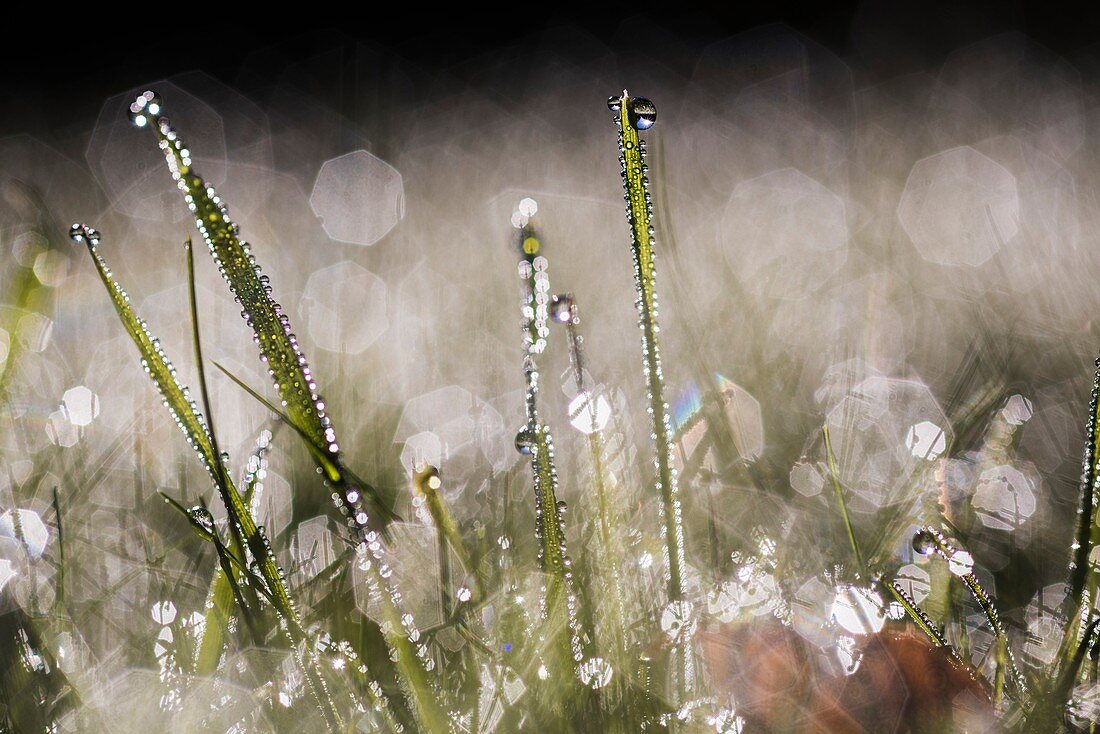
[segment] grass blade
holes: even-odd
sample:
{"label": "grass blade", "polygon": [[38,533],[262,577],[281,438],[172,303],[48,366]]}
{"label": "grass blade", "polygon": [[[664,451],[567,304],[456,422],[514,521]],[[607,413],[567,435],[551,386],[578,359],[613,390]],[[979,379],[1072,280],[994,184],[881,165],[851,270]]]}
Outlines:
{"label": "grass blade", "polygon": [[[656,489],[662,503],[663,529],[667,570],[666,583],[669,602],[678,602],[684,599],[683,572],[686,563],[681,503],[676,475],[672,466],[672,429],[668,406],[664,397],[664,386],[658,336],[658,305],[651,198],[648,191],[645,144],[638,131],[649,127],[655,119],[655,109],[651,118],[643,108],[653,106],[648,100],[633,99],[625,89],[621,96],[609,98],[608,103],[614,113],[618,132],[619,160],[627,205],[626,211],[631,233],[631,250],[634,265],[639,323],[642,333],[643,365],[655,446]],[[686,645],[673,648],[675,705],[682,703],[693,681],[691,654]]]}
{"label": "grass blade", "polygon": [[517,229],[516,237],[522,257],[518,270],[522,283],[521,309],[524,339],[525,412],[527,421],[516,440],[516,448],[530,457],[535,501],[535,533],[538,544],[538,563],[548,579],[542,595],[542,625],[561,631],[547,636],[552,642],[546,647],[554,658],[546,662],[556,679],[569,684],[575,680],[576,667],[581,657],[580,631],[576,611],[575,593],[568,567],[564,522],[557,497],[557,475],[554,459],[552,434],[549,427],[541,421],[538,410],[539,375],[536,357],[546,349],[549,282],[546,259],[541,253],[542,245],[529,221]]}
{"label": "grass blade", "polygon": [[[99,275],[110,295],[119,319],[139,350],[143,366],[159,390],[169,411],[200,458],[219,492],[236,531],[240,534],[256,561],[259,573],[272,597],[273,604],[285,624],[297,652],[298,643],[306,640],[271,548],[222,464],[222,458],[217,453],[206,422],[186,387],[179,383],[175,370],[157,339],[151,335],[146,324],[132,310],[129,297],[113,276],[98,250],[100,235],[95,229],[82,224],[73,224],[69,236],[78,243],[85,243]],[[311,661],[299,659],[312,691],[331,730],[338,731],[339,720],[322,678]]]}
{"label": "grass blade", "polygon": [[362,506],[362,496],[374,492],[370,487],[352,487],[345,473],[335,430],[324,400],[319,395],[316,381],[283,309],[271,296],[269,278],[263,274],[247,243],[238,236],[239,228],[230,218],[225,204],[214,189],[192,167],[190,150],[162,114],[162,101],[152,92],[144,92],[131,106],[132,119],[140,126],[148,125],[156,135],[170,171],[195,217],[196,226],[208,246],[216,264],[242,309],[242,315],[252,330],[263,360],[291,423],[312,447],[314,455],[325,455],[331,460],[318,462],[328,480],[340,490],[336,494],[350,525],[361,537],[368,527],[368,516]]}

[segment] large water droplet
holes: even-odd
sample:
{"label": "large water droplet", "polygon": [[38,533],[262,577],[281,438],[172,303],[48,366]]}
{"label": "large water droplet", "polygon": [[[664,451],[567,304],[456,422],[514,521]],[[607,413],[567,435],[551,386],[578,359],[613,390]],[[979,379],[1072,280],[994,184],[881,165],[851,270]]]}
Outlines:
{"label": "large water droplet", "polygon": [[198,505],[188,509],[188,514],[196,531],[202,537],[208,539],[213,537],[214,532],[214,519],[208,508]]}
{"label": "large water droplet", "polygon": [[634,127],[639,130],[647,130],[653,127],[656,121],[657,113],[656,108],[653,102],[645,98],[637,97],[632,100],[632,108],[631,121]]}
{"label": "large water droplet", "polygon": [[922,555],[929,555],[933,553],[937,546],[934,535],[928,530],[922,529],[915,534],[912,540],[912,545],[915,551]]}
{"label": "large water droplet", "polygon": [[520,454],[528,455],[532,453],[536,444],[536,437],[534,432],[529,428],[525,427],[518,432],[515,438],[515,448]]}

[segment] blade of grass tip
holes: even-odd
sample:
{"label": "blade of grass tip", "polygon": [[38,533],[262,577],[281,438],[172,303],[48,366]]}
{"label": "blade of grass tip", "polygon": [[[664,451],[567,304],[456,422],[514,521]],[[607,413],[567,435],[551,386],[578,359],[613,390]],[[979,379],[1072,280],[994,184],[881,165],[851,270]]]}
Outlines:
{"label": "blade of grass tip", "polygon": [[[95,229],[82,224],[73,224],[69,236],[76,242],[85,244],[98,273],[110,296],[121,323],[137,347],[145,370],[151,376],[170,413],[199,457],[218,490],[229,515],[254,556],[262,578],[275,599],[275,608],[286,624],[289,635],[300,627],[279,568],[270,547],[229,476],[218,466],[222,459],[215,451],[206,422],[187,389],[178,382],[175,370],[157,339],[151,335],[145,323],[132,310],[129,297],[116,280],[98,250],[101,238]],[[320,674],[305,661],[300,660],[311,689],[330,729],[337,731],[339,719]]]}
{"label": "blade of grass tip", "polygon": [[57,485],[51,489],[52,502],[57,528],[58,570],[58,578],[56,586],[55,608],[63,608],[65,597],[65,573],[66,569],[65,540]]}
{"label": "blade of grass tip", "polygon": [[[675,470],[672,465],[672,432],[669,409],[664,397],[663,375],[658,340],[659,331],[652,201],[648,189],[645,141],[640,138],[639,131],[651,128],[656,120],[655,105],[645,98],[632,98],[624,89],[622,94],[608,98],[618,132],[619,159],[626,200],[626,214],[630,228],[639,321],[642,337],[643,364],[655,448],[656,490],[661,499],[667,571],[666,580],[669,602],[676,603],[684,599],[683,572],[686,563],[681,503]],[[682,704],[693,682],[694,672],[688,645],[678,645],[673,648],[675,706]]]}
{"label": "blade of grass tip", "polygon": [[263,274],[247,243],[238,237],[239,227],[229,217],[227,206],[214,189],[193,169],[190,151],[162,113],[162,101],[155,93],[148,91],[137,97],[130,109],[134,124],[150,127],[157,137],[168,167],[195,218],[197,228],[208,246],[216,264],[242,309],[242,315],[252,330],[263,361],[291,420],[317,450],[328,455],[332,461],[320,464],[327,480],[336,488],[333,498],[346,516],[348,525],[361,539],[369,530],[361,499],[371,488],[351,486],[342,469],[343,463],[335,430],[325,402],[318,393],[317,382],[291,328],[289,318],[272,298],[269,278]]}

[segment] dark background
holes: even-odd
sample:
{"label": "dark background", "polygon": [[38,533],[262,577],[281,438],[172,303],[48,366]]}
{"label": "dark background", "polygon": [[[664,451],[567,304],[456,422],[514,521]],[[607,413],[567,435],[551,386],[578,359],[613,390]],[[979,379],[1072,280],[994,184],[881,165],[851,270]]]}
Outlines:
{"label": "dark background", "polygon": [[1100,41],[1100,28],[1089,5],[1020,0],[991,3],[900,0],[867,0],[863,2],[794,3],[790,2],[733,3],[702,9],[679,3],[632,5],[521,4],[489,13],[455,3],[442,10],[415,3],[354,5],[355,10],[305,5],[237,14],[214,3],[192,6],[147,4],[128,11],[97,6],[75,10],[51,4],[50,11],[8,21],[0,49],[0,135],[24,132],[40,134],[64,125],[67,119],[94,117],[105,97],[134,85],[198,68],[248,94],[280,78],[284,69],[306,63],[320,55],[345,55],[350,70],[365,50],[386,59],[398,58],[429,74],[477,75],[479,59],[491,59],[495,52],[556,33],[566,38],[589,35],[626,61],[641,55],[688,74],[697,52],[713,41],[768,23],[784,23],[832,50],[851,64],[859,81],[872,82],[913,70],[934,68],[952,49],[997,33],[1019,31],[1071,60]]}

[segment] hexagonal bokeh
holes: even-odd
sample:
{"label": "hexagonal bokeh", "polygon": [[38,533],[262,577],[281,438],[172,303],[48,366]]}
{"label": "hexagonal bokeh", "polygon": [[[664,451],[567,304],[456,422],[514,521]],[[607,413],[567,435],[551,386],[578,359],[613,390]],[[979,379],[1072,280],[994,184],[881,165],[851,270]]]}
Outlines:
{"label": "hexagonal bokeh", "polygon": [[1064,621],[1059,611],[1062,607],[1066,596],[1066,584],[1053,584],[1043,588],[1035,597],[1025,610],[1025,619],[1028,633],[1024,645],[1024,656],[1043,665],[1051,664],[1058,652]]}
{"label": "hexagonal bokeh", "polygon": [[126,91],[105,101],[86,151],[89,167],[110,198],[114,209],[128,216],[146,220],[172,222],[189,220],[190,214],[168,170],[153,132],[146,128],[135,128],[126,111],[136,95],[149,88],[155,89],[162,97],[165,113],[191,151],[195,169],[227,199],[232,214],[243,215],[262,202],[269,182],[259,172],[271,169],[273,162],[267,117],[254,103],[205,74],[194,72]]}
{"label": "hexagonal bokeh", "polygon": [[924,451],[934,450],[941,436],[946,446],[952,442],[946,418],[928,387],[919,381],[871,376],[854,385],[849,391],[827,414],[826,420],[841,479],[856,509],[868,511],[911,498],[913,494],[922,490],[922,482],[912,480],[914,473],[923,467],[932,467],[924,455],[916,456],[916,427],[926,423],[932,426],[920,429]]}
{"label": "hexagonal bokeh", "polygon": [[[44,143],[27,135],[17,135],[0,139],[0,227],[17,226],[12,235],[27,234],[27,228],[58,242],[63,239],[65,233],[44,227],[52,214],[64,212],[67,219],[79,219],[91,216],[99,211],[94,183],[85,168]],[[14,236],[12,242],[4,248],[15,246],[17,259],[27,267],[34,263],[19,255],[20,248],[26,254],[37,252],[38,248],[24,249],[27,243]]]}
{"label": "hexagonal bokeh", "polygon": [[80,429],[72,422],[64,409],[60,409],[49,413],[46,424],[46,433],[52,443],[61,447],[68,448],[76,445],[80,438]]}
{"label": "hexagonal bokeh", "polygon": [[906,444],[913,456],[931,460],[939,457],[946,450],[946,436],[942,428],[930,421],[925,420],[917,423],[909,428],[906,438]]}
{"label": "hexagonal bokeh", "polygon": [[922,257],[931,262],[943,265],[976,267],[990,259],[1019,232],[1020,204],[1015,177],[1003,166],[968,145],[944,151],[918,161],[909,174],[897,211],[900,223]]}
{"label": "hexagonal bokeh", "polygon": [[825,473],[822,466],[809,462],[799,462],[794,465],[790,472],[789,481],[792,489],[804,496],[811,497],[820,494],[825,484]]}
{"label": "hexagonal bokeh", "polygon": [[585,391],[576,395],[570,402],[567,408],[567,412],[571,425],[582,433],[589,434],[603,430],[611,418],[612,410],[609,400],[600,392],[592,393]]}
{"label": "hexagonal bokeh", "polygon": [[322,219],[325,231],[333,240],[362,245],[372,245],[387,235],[405,215],[403,177],[394,167],[365,150],[359,150],[325,161],[318,173],[310,198],[310,204],[315,214]]}
{"label": "hexagonal bokeh", "polygon": [[1012,465],[1001,465],[987,469],[980,474],[972,500],[972,504],[979,519],[985,526],[1000,530],[1011,531],[1019,529],[1024,522],[1033,515],[1037,507],[1035,485],[1035,480]]}
{"label": "hexagonal bokeh", "polygon": [[1007,399],[1005,404],[1001,411],[1002,417],[1011,425],[1018,426],[1023,424],[1031,418],[1034,412],[1032,402],[1024,396],[1019,394],[1014,394]]}
{"label": "hexagonal bokeh", "polygon": [[386,285],[383,280],[356,263],[348,260],[317,270],[308,279],[298,309],[299,313],[305,321],[312,340],[319,347],[328,351],[359,354],[376,341],[389,326],[386,304]]}
{"label": "hexagonal bokeh", "polygon": [[411,474],[426,465],[438,467],[442,462],[444,453],[442,443],[437,435],[430,431],[423,431],[406,438],[400,456],[401,462],[406,471]]}
{"label": "hexagonal bokeh", "polygon": [[751,291],[774,297],[798,299],[816,290],[846,262],[849,234],[844,200],[816,180],[793,168],[785,168],[745,181],[736,186],[722,214],[723,229],[730,236],[724,254],[731,268]]}
{"label": "hexagonal bokeh", "polygon": [[269,538],[277,538],[291,521],[293,512],[292,491],[288,481],[276,473],[267,468],[259,479],[251,502],[251,510],[258,523],[263,526]]}
{"label": "hexagonal bokeh", "polygon": [[[481,456],[493,461],[495,449],[504,436],[504,422],[499,412],[489,404],[458,385],[450,385],[413,398],[406,403],[394,437],[395,442],[408,442],[406,451],[402,451],[402,461],[413,463],[417,457],[429,462],[432,457],[439,456],[439,467],[445,476],[444,490],[457,489]],[[516,455],[511,446],[513,434],[507,437],[510,455]]]}
{"label": "hexagonal bokeh", "polygon": [[852,586],[837,588],[836,596],[830,609],[830,617],[834,622],[845,630],[854,634],[871,634],[881,630],[885,623],[884,604],[878,593],[870,589]]}
{"label": "hexagonal bokeh", "polygon": [[88,388],[82,385],[67,390],[62,397],[62,404],[69,421],[75,426],[88,426],[99,415],[99,401],[97,395]]}
{"label": "hexagonal bokeh", "polygon": [[298,525],[289,541],[293,563],[291,567],[293,575],[303,581],[316,577],[337,559],[337,552],[336,538],[330,527],[330,522],[327,517],[321,516],[304,521]]}

